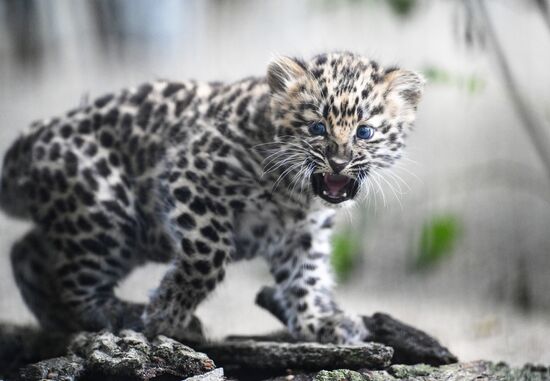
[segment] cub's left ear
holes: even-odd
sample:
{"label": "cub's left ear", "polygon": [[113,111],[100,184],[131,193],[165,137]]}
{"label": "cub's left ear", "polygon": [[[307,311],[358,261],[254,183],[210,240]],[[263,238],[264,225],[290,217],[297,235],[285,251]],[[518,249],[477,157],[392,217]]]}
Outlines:
{"label": "cub's left ear", "polygon": [[270,88],[273,93],[281,93],[287,91],[294,82],[308,73],[304,62],[300,59],[283,56],[276,59],[269,65],[267,73],[267,81]]}
{"label": "cub's left ear", "polygon": [[397,69],[389,72],[384,76],[384,80],[388,87],[386,92],[387,96],[397,97],[401,101],[400,103],[409,107],[415,109],[421,98],[425,83],[426,82],[423,76],[412,71],[401,69]]}

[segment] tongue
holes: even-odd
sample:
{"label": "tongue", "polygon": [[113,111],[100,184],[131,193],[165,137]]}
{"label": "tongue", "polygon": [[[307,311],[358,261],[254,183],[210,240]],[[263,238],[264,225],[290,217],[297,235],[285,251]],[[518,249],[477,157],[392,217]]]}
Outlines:
{"label": "tongue", "polygon": [[342,197],[345,188],[349,182],[349,178],[346,176],[340,175],[324,174],[324,182],[326,186],[328,194],[332,197]]}

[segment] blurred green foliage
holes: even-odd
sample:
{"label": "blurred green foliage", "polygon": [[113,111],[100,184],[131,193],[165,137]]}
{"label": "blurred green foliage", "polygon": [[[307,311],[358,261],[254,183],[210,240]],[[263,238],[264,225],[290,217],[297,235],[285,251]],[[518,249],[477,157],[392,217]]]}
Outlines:
{"label": "blurred green foliage", "polygon": [[360,248],[360,241],[357,235],[349,231],[332,234],[332,250],[331,263],[336,276],[339,281],[344,281],[348,279],[358,259]]}
{"label": "blurred green foliage", "polygon": [[387,3],[390,7],[397,15],[402,16],[409,16],[414,8],[417,4],[417,0],[387,0]]}
{"label": "blurred green foliage", "polygon": [[414,262],[414,267],[419,270],[429,269],[444,259],[450,256],[459,238],[461,231],[461,225],[457,216],[449,214],[432,217],[424,224],[421,231],[418,253]]}
{"label": "blurred green foliage", "polygon": [[434,83],[455,86],[466,90],[471,94],[476,94],[483,90],[485,86],[485,81],[477,75],[463,75],[453,74],[441,68],[433,66],[428,66],[422,71],[429,83]]}

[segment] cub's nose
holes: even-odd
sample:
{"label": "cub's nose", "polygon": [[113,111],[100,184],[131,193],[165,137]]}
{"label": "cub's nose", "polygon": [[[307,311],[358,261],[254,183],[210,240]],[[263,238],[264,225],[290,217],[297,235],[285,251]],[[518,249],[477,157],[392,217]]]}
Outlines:
{"label": "cub's nose", "polygon": [[328,159],[328,161],[331,167],[335,173],[339,173],[348,165],[349,161],[349,160],[336,157],[333,157]]}

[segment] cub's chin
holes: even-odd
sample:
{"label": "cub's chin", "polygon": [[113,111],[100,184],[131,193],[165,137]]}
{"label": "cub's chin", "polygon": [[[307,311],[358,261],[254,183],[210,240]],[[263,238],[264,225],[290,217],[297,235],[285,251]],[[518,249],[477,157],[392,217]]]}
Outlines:
{"label": "cub's chin", "polygon": [[359,183],[354,179],[345,175],[330,173],[316,173],[311,176],[312,187],[314,194],[321,198],[323,200],[331,204],[340,204],[354,199],[359,189]]}

